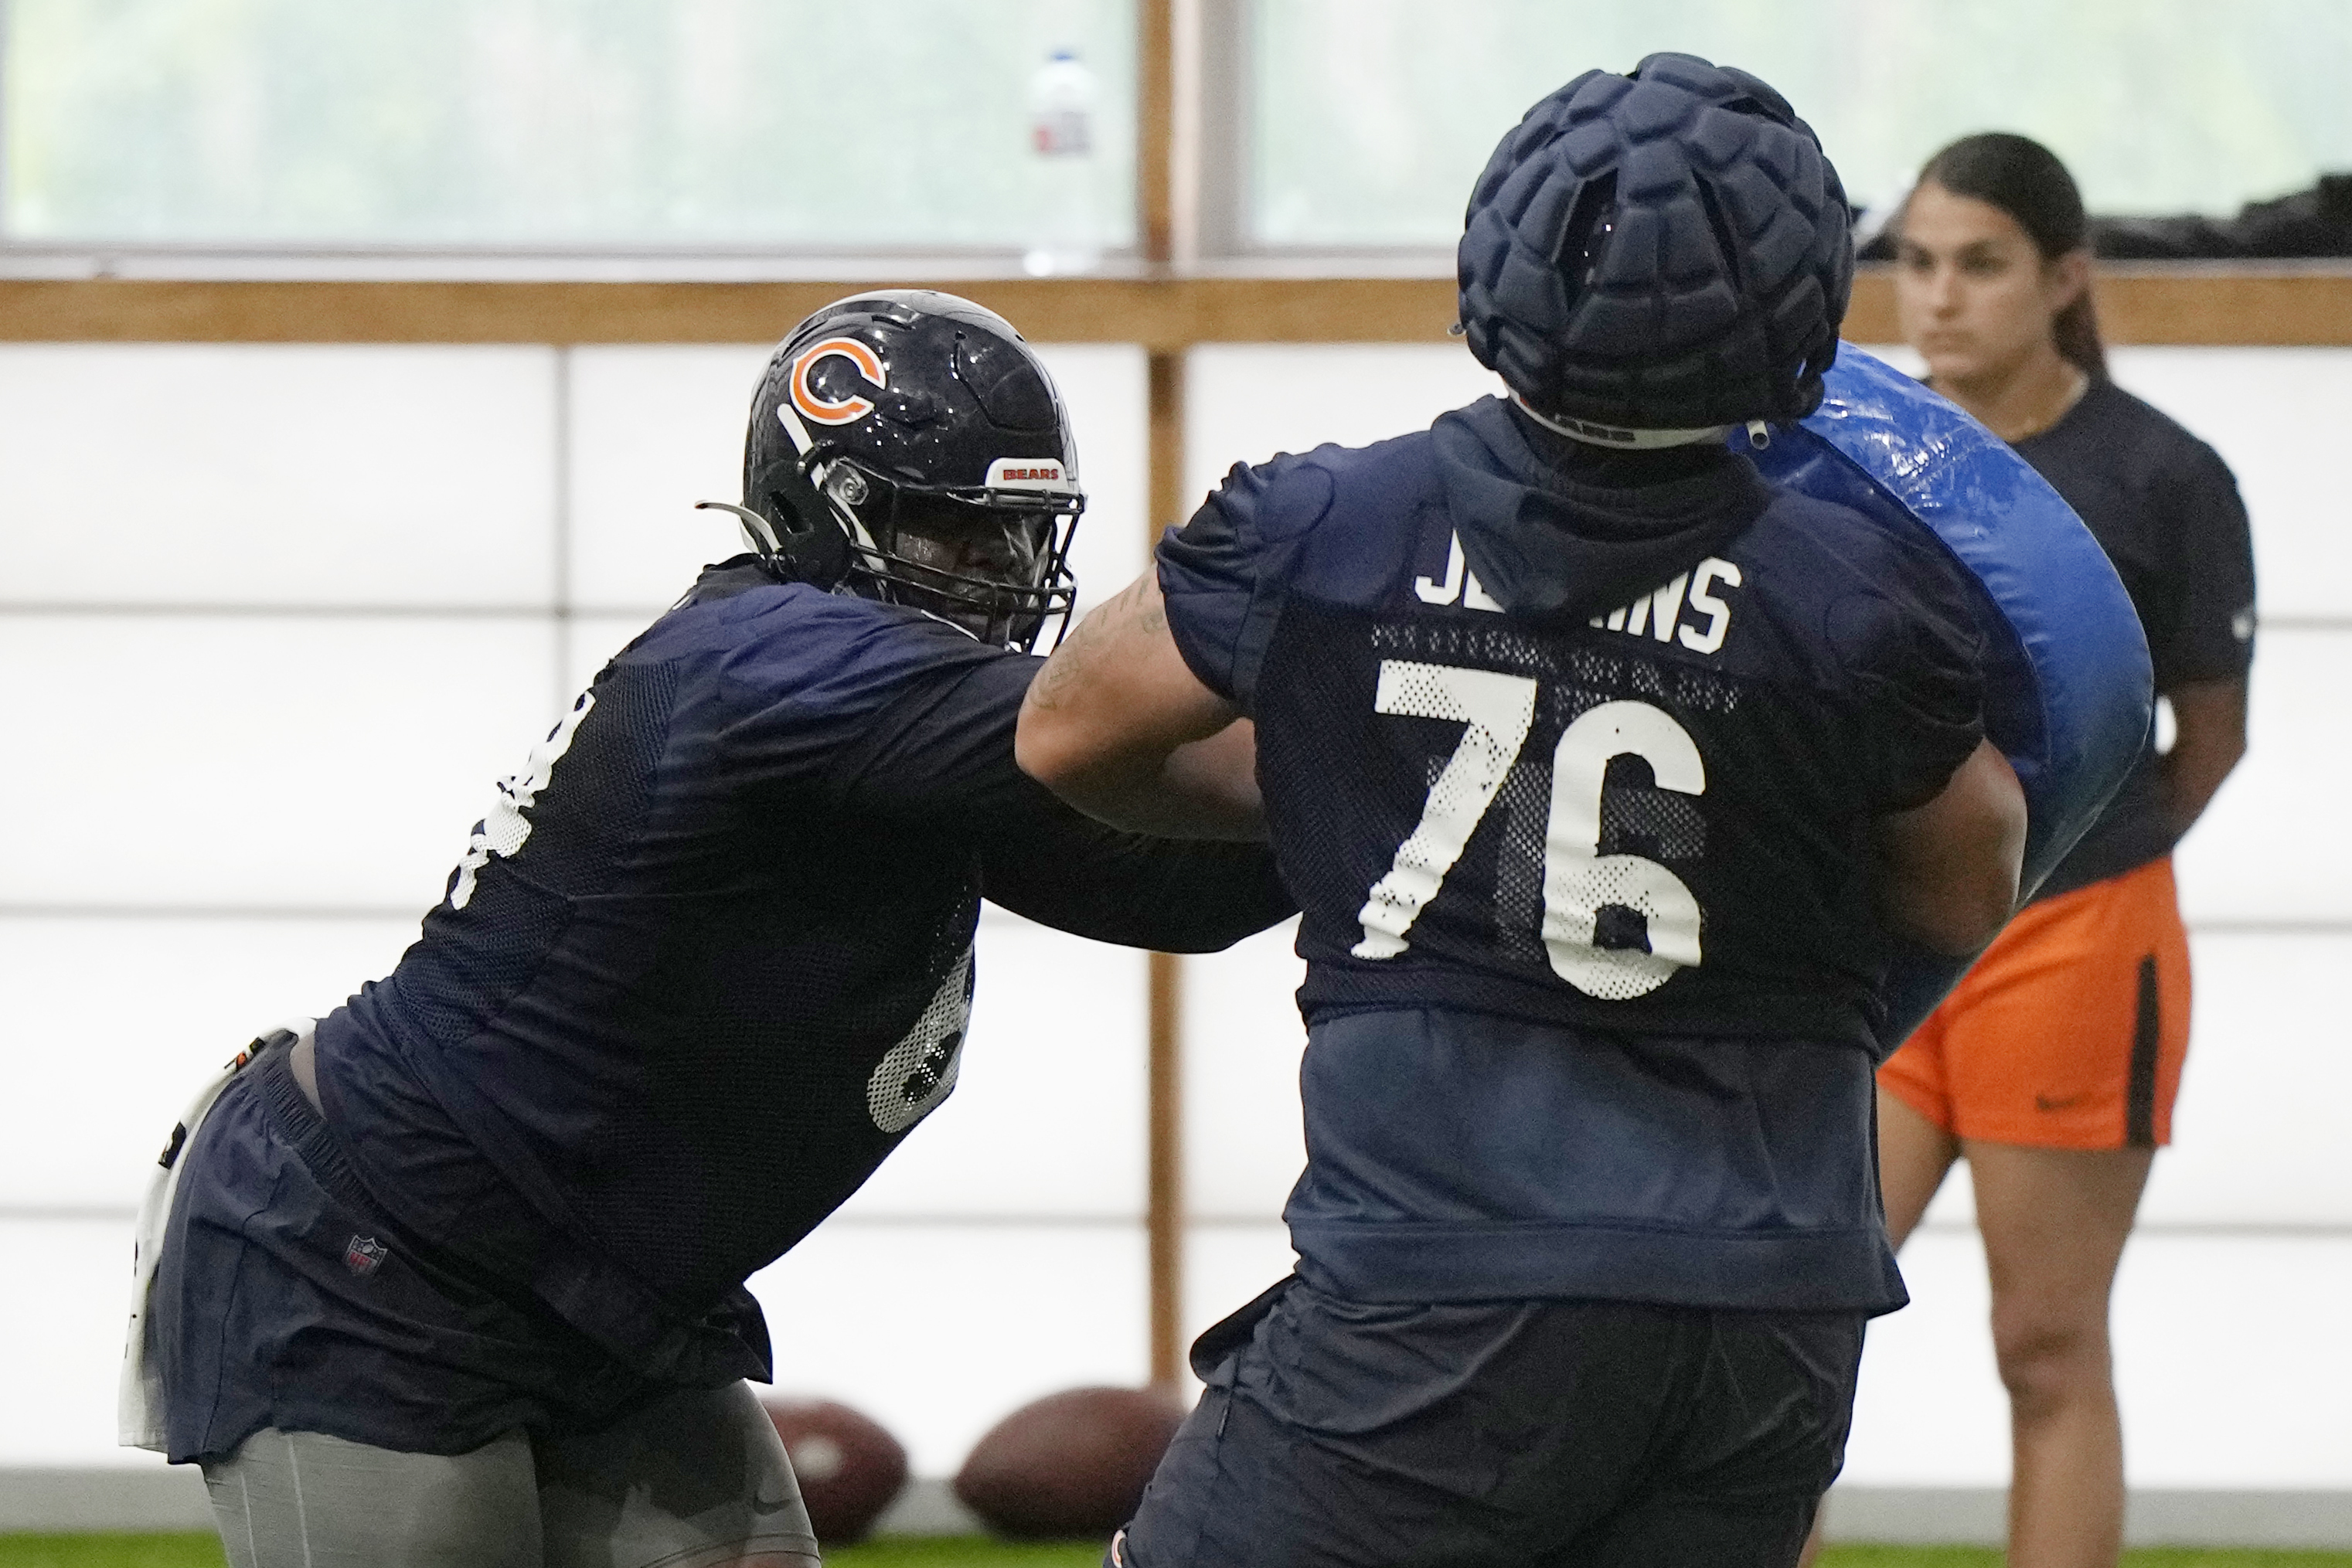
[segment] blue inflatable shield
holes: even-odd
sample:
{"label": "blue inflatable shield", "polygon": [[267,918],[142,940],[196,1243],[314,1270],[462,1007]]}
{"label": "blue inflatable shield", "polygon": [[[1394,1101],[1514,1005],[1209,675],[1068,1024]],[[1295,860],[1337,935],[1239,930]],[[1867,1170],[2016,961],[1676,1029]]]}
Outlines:
{"label": "blue inflatable shield", "polygon": [[[2098,816],[2137,756],[2152,719],[2152,672],[2137,614],[2103,550],[2063,499],[2004,443],[1948,401],[1852,345],[1841,345],[1822,406],[1798,427],[1776,429],[1769,447],[1751,455],[1768,479],[1850,507],[1889,528],[1934,537],[1979,586],[1979,622],[1985,638],[1986,729],[2014,767],[2030,809],[2022,885],[2037,887]],[[1896,962],[1887,978],[1885,1046],[1890,1051],[1921,1023],[1969,965],[1915,951]]]}

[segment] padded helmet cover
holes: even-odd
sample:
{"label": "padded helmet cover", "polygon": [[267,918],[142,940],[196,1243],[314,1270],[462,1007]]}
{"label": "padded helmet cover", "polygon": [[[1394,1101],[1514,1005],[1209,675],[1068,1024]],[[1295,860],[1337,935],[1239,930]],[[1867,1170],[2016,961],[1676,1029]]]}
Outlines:
{"label": "padded helmet cover", "polygon": [[1645,57],[1629,77],[1590,71],[1537,104],[1498,146],[1473,192],[1457,255],[1461,323],[1473,353],[1535,411],[1632,429],[1675,429],[1803,418],[1819,404],[1853,282],[1851,214],[1841,182],[1814,134],[1774,89],[1749,74],[1687,55],[1663,53]]}

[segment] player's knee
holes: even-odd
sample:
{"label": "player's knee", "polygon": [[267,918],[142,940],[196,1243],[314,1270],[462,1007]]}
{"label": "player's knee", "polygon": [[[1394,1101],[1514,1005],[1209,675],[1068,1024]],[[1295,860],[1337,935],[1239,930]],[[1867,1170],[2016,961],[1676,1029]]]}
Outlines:
{"label": "player's knee", "polygon": [[2014,1405],[2023,1407],[2061,1405],[2079,1396],[2105,1389],[2111,1381],[2109,1343],[2104,1316],[2054,1312],[2044,1310],[2004,1310],[1995,1307],[1993,1338],[2000,1378]]}

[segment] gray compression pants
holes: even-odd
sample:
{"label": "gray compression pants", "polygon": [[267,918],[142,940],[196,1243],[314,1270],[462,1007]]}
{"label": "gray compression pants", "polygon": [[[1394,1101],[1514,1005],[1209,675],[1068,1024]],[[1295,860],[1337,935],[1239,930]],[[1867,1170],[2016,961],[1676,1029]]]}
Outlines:
{"label": "gray compression pants", "polygon": [[457,1457],[404,1453],[315,1433],[261,1430],[228,1457],[202,1467],[230,1568],[818,1568],[818,1547],[782,1442],[746,1384],[681,1392],[597,1434],[534,1439],[518,1429]]}

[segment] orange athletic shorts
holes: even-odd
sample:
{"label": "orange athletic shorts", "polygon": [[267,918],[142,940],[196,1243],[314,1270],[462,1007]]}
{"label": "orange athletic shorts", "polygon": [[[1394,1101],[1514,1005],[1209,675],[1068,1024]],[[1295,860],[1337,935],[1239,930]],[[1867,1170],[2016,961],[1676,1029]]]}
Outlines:
{"label": "orange athletic shorts", "polygon": [[2014,918],[1935,1012],[1879,1070],[1878,1084],[1948,1133],[1965,1140],[2087,1150],[2168,1144],[2171,1114],[2187,1047],[2190,991],[2187,943],[2168,856],[2132,871],[2029,905]]}

